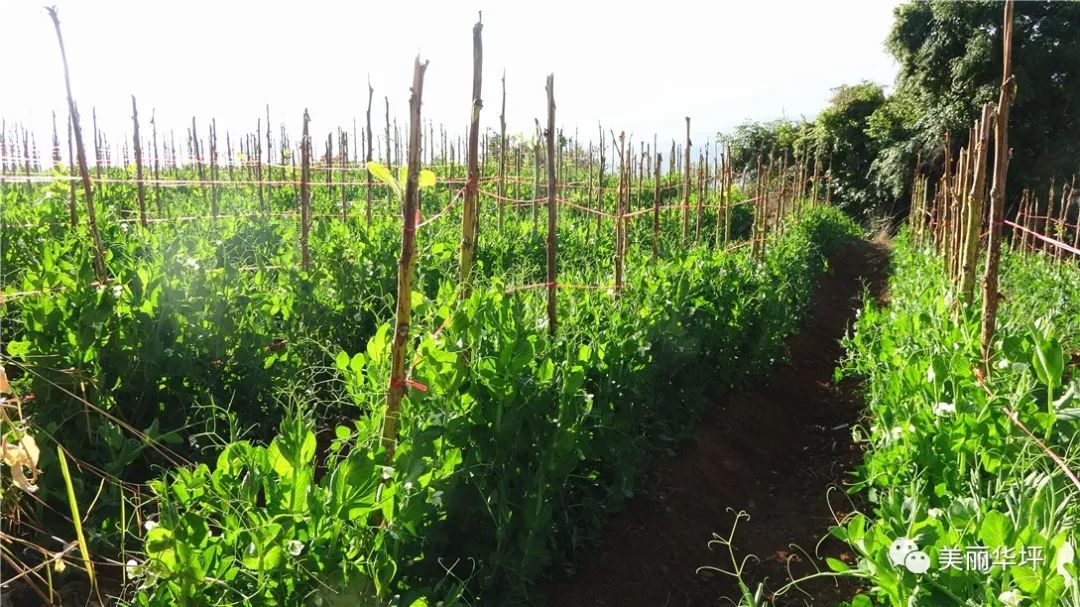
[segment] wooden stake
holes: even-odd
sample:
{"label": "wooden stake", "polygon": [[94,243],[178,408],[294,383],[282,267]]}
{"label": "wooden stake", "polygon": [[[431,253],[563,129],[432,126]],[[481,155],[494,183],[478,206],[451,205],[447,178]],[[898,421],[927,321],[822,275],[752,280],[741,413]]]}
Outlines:
{"label": "wooden stake", "polygon": [[[615,249],[613,258],[616,289],[621,289],[623,282],[623,254],[625,234],[623,227],[623,218],[624,202],[631,186],[629,173],[630,169],[628,160],[629,152],[625,143],[625,133],[621,132],[618,137],[619,173],[619,184],[615,208]],[[616,136],[612,135],[614,140]]]}
{"label": "wooden stake", "polygon": [[466,299],[472,294],[472,273],[478,238],[478,211],[477,207],[479,172],[479,124],[482,105],[482,65],[483,61],[482,42],[482,21],[478,20],[473,29],[473,68],[471,113],[468,137],[467,177],[464,196],[460,268],[461,298]]}
{"label": "wooden stake", "polygon": [[160,184],[160,176],[159,153],[156,125],[156,110],[152,109],[152,115],[150,123],[152,128],[153,164],[153,169],[155,204],[157,211],[159,217],[163,216],[163,207],[161,199]]}
{"label": "wooden stake", "polygon": [[691,139],[690,138],[690,117],[685,117],[686,125],[686,141],[683,160],[684,168],[683,205],[682,213],[683,225],[683,236],[684,244],[689,237],[689,212],[691,181],[690,162]]}
{"label": "wooden stake", "polygon": [[388,390],[381,442],[385,451],[387,464],[392,466],[397,442],[401,402],[407,391],[406,364],[406,351],[410,332],[412,288],[416,248],[416,221],[419,204],[420,144],[421,132],[421,104],[424,73],[428,64],[416,58],[414,66],[414,72],[410,100],[410,128],[408,148],[408,167],[402,211],[403,221],[402,243],[398,266],[395,330],[391,347],[391,378]]}
{"label": "wooden stake", "polygon": [[654,263],[658,259],[660,223],[660,190],[662,158],[661,154],[657,153],[655,157],[654,176],[653,224],[652,257]]}
{"label": "wooden stake", "polygon": [[[373,161],[373,144],[371,115],[373,96],[373,89],[370,83],[370,76],[368,79],[369,97],[366,115],[366,162],[369,163]],[[372,194],[373,178],[370,171],[365,166],[366,178],[366,223],[370,227],[372,220]]]}
{"label": "wooden stake", "polygon": [[547,308],[549,333],[554,335],[557,329],[556,306],[556,252],[557,248],[556,223],[557,218],[556,191],[555,109],[554,92],[554,77],[551,73],[547,78],[546,86],[547,96],[548,120],[546,133],[547,143],[547,183],[548,215],[547,252]]}
{"label": "wooden stake", "polygon": [[137,199],[142,227],[147,228],[148,224],[145,201],[145,190],[143,174],[142,154],[136,98],[131,95],[132,102],[134,130],[133,140],[136,169],[137,193]]}
{"label": "wooden stake", "polygon": [[217,142],[216,119],[212,118],[210,130],[210,166],[212,219],[216,221],[219,214],[219,201],[217,149]]}
{"label": "wooden stake", "polygon": [[990,352],[995,331],[999,297],[998,284],[1003,213],[1007,168],[1010,152],[1008,146],[1008,133],[1009,107],[1015,91],[1015,84],[1011,71],[1012,37],[1014,0],[1005,0],[1003,23],[1003,69],[995,129],[995,157],[994,172],[990,195],[991,200],[988,256],[983,284],[984,298],[981,338],[982,357],[988,373],[990,368]]}
{"label": "wooden stake", "polygon": [[[75,179],[69,180],[69,203],[70,225],[74,228],[78,225]],[[69,171],[74,178],[76,169],[78,165],[75,159],[73,149],[72,119],[69,113],[68,122],[68,135]]]}
{"label": "wooden stake", "polygon": [[105,264],[104,249],[98,229],[93,199],[93,190],[88,172],[85,151],[83,144],[78,111],[73,96],[70,83],[70,77],[66,54],[56,7],[47,7],[47,11],[52,19],[58,40],[63,66],[69,113],[72,123],[76,146],[78,162],[87,210],[88,226],[92,237],[94,249],[94,265],[99,283],[104,284],[108,278]]}
{"label": "wooden stake", "polygon": [[499,191],[500,199],[498,202],[498,227],[500,231],[503,229],[504,219],[504,202],[501,197],[506,197],[505,169],[506,171],[506,122],[505,118],[506,100],[506,88],[505,69],[501,78],[502,89],[502,102],[500,118],[500,143],[499,166]]}
{"label": "wooden stake", "polygon": [[970,208],[966,218],[964,259],[961,281],[961,299],[964,304],[970,304],[974,296],[975,279],[978,254],[979,235],[981,231],[984,208],[986,169],[992,108],[989,103],[983,105],[981,117],[976,124],[977,131],[975,141],[971,142],[974,147],[974,174],[968,198]]}
{"label": "wooden stake", "polygon": [[302,137],[300,146],[301,158],[300,203],[300,216],[301,226],[300,243],[302,259],[302,268],[305,272],[310,270],[311,263],[309,246],[310,218],[310,207],[311,199],[309,182],[310,178],[310,168],[311,140],[309,134],[309,111],[305,109],[303,119]]}

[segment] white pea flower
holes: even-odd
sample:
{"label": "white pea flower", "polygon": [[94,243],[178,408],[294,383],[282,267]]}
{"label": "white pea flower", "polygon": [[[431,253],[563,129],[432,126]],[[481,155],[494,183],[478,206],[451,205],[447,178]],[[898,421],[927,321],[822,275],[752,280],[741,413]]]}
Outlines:
{"label": "white pea flower", "polygon": [[114,285],[112,288],[112,293],[114,298],[118,298],[122,295],[123,289],[122,285]]}
{"label": "white pea flower", "polygon": [[1010,590],[1001,593],[997,599],[1006,607],[1019,607],[1023,598],[1023,595]]}
{"label": "white pea flower", "polygon": [[949,414],[956,414],[956,403],[940,402],[934,405],[933,410],[934,415],[939,416],[943,416]]}
{"label": "white pea flower", "polygon": [[130,559],[126,562],[125,567],[126,573],[128,577],[141,577],[143,574],[143,572],[138,561],[134,559]]}
{"label": "white pea flower", "polygon": [[932,518],[937,519],[943,515],[944,511],[939,508],[930,508],[928,511],[928,515]]}
{"label": "white pea flower", "polygon": [[144,529],[148,532],[159,526],[159,524],[156,520],[149,519],[144,522]]}
{"label": "white pea flower", "polygon": [[304,544],[297,540],[290,540],[287,545],[287,550],[291,555],[295,557],[300,555],[304,548]]}

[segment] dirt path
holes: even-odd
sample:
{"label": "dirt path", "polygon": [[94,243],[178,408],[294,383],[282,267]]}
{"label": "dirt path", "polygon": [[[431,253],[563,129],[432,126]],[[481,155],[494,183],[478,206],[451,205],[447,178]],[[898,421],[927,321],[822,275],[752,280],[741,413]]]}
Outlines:
{"label": "dirt path", "polygon": [[[752,586],[763,580],[770,592],[787,581],[787,560],[793,543],[812,553],[833,522],[828,493],[858,461],[859,453],[851,444],[850,427],[861,409],[850,385],[835,385],[832,374],[843,352],[839,342],[861,304],[863,285],[868,283],[875,296],[883,295],[888,255],[884,244],[861,241],[847,247],[831,260],[832,271],[815,290],[805,327],[787,342],[790,362],[779,365],[771,375],[730,396],[701,422],[695,437],[649,475],[644,488],[606,527],[602,541],[575,577],[548,586],[548,605],[615,607],[705,605],[729,604],[719,597],[738,599],[738,584],[726,575],[696,569],[705,565],[733,568],[724,548],[706,546],[714,533],[727,536],[735,516],[729,509],[746,511],[751,518],[739,524],[734,543],[738,557],[753,553],[762,559],[743,572]],[[832,605],[851,594],[851,588],[823,581],[805,586],[817,605]],[[827,541],[820,546],[820,556],[845,556],[839,543]],[[793,590],[776,603],[804,605],[808,597]],[[833,508],[847,512],[850,503],[842,493],[832,492]],[[798,576],[813,570],[802,558],[796,557],[791,568]]]}

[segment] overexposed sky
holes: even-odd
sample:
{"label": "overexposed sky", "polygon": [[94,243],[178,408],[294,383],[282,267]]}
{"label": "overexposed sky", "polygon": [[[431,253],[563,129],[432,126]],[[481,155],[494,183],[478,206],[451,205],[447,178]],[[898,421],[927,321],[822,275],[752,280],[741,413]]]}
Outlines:
{"label": "overexposed sky", "polygon": [[[558,123],[567,135],[596,136],[598,119],[606,129],[634,133],[635,142],[659,136],[662,150],[684,135],[684,116],[690,115],[695,143],[748,119],[813,116],[826,104],[831,87],[866,79],[891,85],[897,66],[883,48],[896,0],[692,2],[670,0],[657,4],[552,0],[544,2],[409,2],[348,2],[57,0],[84,133],[89,137],[92,106],[112,142],[131,132],[130,94],[136,95],[146,136],[151,109],[156,109],[159,135],[175,127],[178,143],[195,115],[201,130],[215,116],[224,147],[224,131],[251,131],[269,103],[276,135],[281,121],[298,133],[304,107],[309,108],[315,142],[340,125],[351,129],[354,117],[363,129],[368,74],[375,89],[373,131],[379,132],[384,121],[383,95],[390,96],[391,112],[404,124],[414,56],[430,60],[424,91],[424,117],[463,134],[469,115],[471,76],[471,27],[482,9],[484,25],[483,127],[498,128],[501,73],[506,70],[508,131],[531,131],[534,116],[545,122],[544,76],[554,72]],[[63,75],[55,33],[40,0],[1,0],[0,9],[0,58],[0,114],[9,122],[23,122],[35,129],[43,156],[49,134],[50,111],[56,110],[62,132],[66,115]]]}

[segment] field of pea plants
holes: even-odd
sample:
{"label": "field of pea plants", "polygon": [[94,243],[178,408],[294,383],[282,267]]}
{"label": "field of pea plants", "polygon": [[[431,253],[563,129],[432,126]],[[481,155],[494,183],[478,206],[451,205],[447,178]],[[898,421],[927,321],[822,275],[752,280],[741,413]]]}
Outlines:
{"label": "field of pea plants", "polygon": [[[14,483],[4,495],[5,596],[19,604],[82,601],[144,605],[508,604],[535,598],[538,579],[565,569],[595,540],[605,516],[634,494],[641,471],[691,429],[712,395],[766,369],[801,314],[826,256],[857,233],[852,221],[820,202],[817,162],[772,168],[741,188],[718,157],[691,159],[689,142],[669,164],[615,132],[595,146],[562,136],[549,98],[549,124],[531,141],[480,147],[474,121],[462,164],[419,115],[426,65],[417,62],[405,136],[391,136],[388,120],[382,163],[350,156],[345,131],[329,136],[325,155],[316,158],[305,112],[298,144],[267,129],[245,135],[239,155],[220,155],[216,127],[192,123],[186,155],[172,141],[160,155],[156,129],[146,151],[138,135],[119,163],[95,129],[92,162],[76,136],[66,162],[57,142],[50,168],[32,154],[8,163],[19,142],[4,149],[3,209],[4,458]],[[370,124],[362,140],[368,159],[374,148]],[[73,131],[81,130],[69,88]]]}
{"label": "field of pea plants", "polygon": [[1069,219],[1078,197],[1072,186],[1007,199],[1013,3],[1004,5],[1004,71],[998,101],[986,103],[955,158],[946,142],[942,172],[914,173],[908,217],[872,234],[834,205],[833,163],[821,146],[762,156],[736,167],[728,143],[690,141],[662,143],[602,126],[594,140],[560,128],[555,75],[546,78],[546,121],[525,135],[507,133],[505,79],[498,133],[479,129],[499,95],[483,77],[482,24],[474,26],[470,127],[460,135],[423,116],[426,63],[416,59],[403,122],[372,115],[373,89],[363,119],[325,134],[312,132],[308,111],[287,125],[256,116],[251,132],[218,134],[216,121],[193,118],[186,134],[165,133],[131,97],[132,133],[118,144],[79,113],[56,9],[50,9],[63,62],[68,126],[42,138],[6,121],[0,129],[0,602],[4,605],[194,606],[677,605],[767,605],[1080,607],[1076,546],[1080,495],[1080,227]]}

